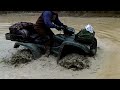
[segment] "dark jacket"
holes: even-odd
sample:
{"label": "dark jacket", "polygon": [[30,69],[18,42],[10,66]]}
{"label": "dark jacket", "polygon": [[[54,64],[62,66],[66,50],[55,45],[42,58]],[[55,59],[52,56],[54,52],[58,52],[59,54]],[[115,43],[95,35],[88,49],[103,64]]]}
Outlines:
{"label": "dark jacket", "polygon": [[[35,25],[35,29],[39,35],[43,36],[51,34],[53,32],[49,29],[52,28],[56,28],[56,25],[60,26],[64,26],[63,22],[62,24],[58,17],[58,14],[51,11],[44,11],[38,19]],[[55,17],[55,18],[54,19],[54,17]],[[53,23],[54,23],[54,24],[53,25]]]}

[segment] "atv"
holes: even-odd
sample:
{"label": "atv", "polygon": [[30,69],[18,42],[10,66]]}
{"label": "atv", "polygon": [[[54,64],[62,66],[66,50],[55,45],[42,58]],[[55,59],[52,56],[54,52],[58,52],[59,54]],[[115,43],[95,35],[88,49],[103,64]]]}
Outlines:
{"label": "atv", "polygon": [[[55,55],[53,56],[57,57],[57,62],[58,62],[62,59],[69,54],[74,53],[78,53],[76,54],[83,55],[94,56],[96,54],[97,50],[97,40],[95,37],[94,40],[91,44],[86,44],[78,42],[75,39],[75,29],[71,27],[68,27],[67,30],[63,30],[63,34],[54,34],[53,40],[54,38],[54,44],[52,46],[50,51],[52,55]],[[21,57],[23,58],[21,59],[28,57],[27,58],[37,59],[41,57],[41,55],[44,55],[45,53],[45,48],[44,44],[48,39],[49,41],[49,37],[45,36],[47,37],[43,39],[39,37],[36,33],[32,35],[30,35],[29,39],[23,39],[23,36],[10,34],[11,33],[8,33],[4,34],[6,35],[6,40],[16,41],[15,42],[14,48],[20,48],[18,47],[23,46],[28,49],[26,50],[19,51],[22,53],[18,55],[22,55],[27,57]],[[28,52],[31,55],[27,55]]]}

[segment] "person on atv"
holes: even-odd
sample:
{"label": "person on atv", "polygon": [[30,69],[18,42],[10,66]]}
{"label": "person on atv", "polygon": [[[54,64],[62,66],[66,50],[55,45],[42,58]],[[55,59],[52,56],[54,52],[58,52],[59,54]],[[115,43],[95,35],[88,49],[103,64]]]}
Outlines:
{"label": "person on atv", "polygon": [[35,31],[39,34],[40,37],[45,38],[47,36],[49,36],[50,40],[45,44],[46,52],[47,54],[46,55],[50,54],[50,47],[52,46],[53,42],[53,37],[54,33],[52,32],[51,28],[54,28],[58,30],[58,31],[64,28],[67,28],[67,26],[62,23],[59,19],[58,16],[57,11],[43,11],[39,18],[38,19],[35,24],[35,28],[34,26]]}

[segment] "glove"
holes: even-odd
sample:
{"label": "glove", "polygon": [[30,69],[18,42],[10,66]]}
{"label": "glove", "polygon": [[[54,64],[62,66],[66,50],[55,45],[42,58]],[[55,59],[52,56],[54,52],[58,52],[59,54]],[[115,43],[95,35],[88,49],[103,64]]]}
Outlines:
{"label": "glove", "polygon": [[67,25],[63,25],[64,29],[67,29],[68,26]]}
{"label": "glove", "polygon": [[64,28],[61,26],[56,26],[56,28],[59,32],[60,31]]}

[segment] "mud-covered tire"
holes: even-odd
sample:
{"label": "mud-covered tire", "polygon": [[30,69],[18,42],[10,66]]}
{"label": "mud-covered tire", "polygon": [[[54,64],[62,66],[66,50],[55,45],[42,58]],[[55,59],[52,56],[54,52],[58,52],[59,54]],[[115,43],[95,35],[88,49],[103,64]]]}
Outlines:
{"label": "mud-covered tire", "polygon": [[20,64],[28,63],[29,62],[34,59],[32,54],[30,50],[28,49],[24,49],[19,51],[13,55],[10,61],[11,64],[17,66]]}
{"label": "mud-covered tire", "polygon": [[97,39],[95,37],[92,44],[90,47],[90,56],[94,56],[96,54],[97,50]]}
{"label": "mud-covered tire", "polygon": [[61,60],[60,59],[58,63],[61,67],[62,66],[68,69],[77,70],[81,70],[87,68],[89,68],[90,64],[89,59],[88,61],[87,57],[82,56],[84,55],[74,54],[70,54],[66,56],[62,59]]}

